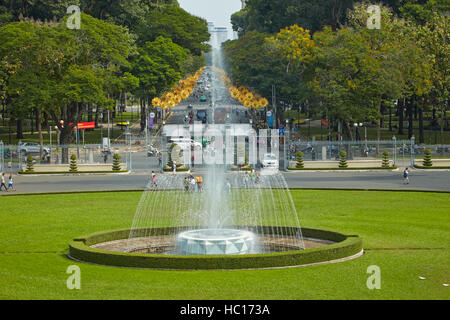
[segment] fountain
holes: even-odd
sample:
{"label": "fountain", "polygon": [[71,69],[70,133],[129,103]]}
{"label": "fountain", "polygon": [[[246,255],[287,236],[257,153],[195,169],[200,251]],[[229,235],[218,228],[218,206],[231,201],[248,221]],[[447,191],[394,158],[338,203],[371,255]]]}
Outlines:
{"label": "fountain", "polygon": [[[173,269],[222,269],[278,267],[299,265],[339,259],[353,258],[362,254],[361,240],[355,236],[346,236],[338,233],[319,230],[301,228],[295,205],[283,175],[276,170],[266,174],[261,174],[257,179],[241,172],[229,172],[227,165],[211,164],[206,166],[207,170],[204,176],[204,186],[201,192],[185,190],[183,181],[186,176],[169,174],[158,175],[157,189],[150,181],[140,201],[130,229],[108,232],[77,238],[70,245],[69,256],[73,259],[101,264],[130,267]],[[212,69],[206,69],[204,73],[211,73],[213,78],[212,99],[212,112],[230,99],[229,94]],[[220,52],[216,48],[213,52],[214,65],[222,65]],[[245,141],[245,137],[231,137],[239,142]]]}

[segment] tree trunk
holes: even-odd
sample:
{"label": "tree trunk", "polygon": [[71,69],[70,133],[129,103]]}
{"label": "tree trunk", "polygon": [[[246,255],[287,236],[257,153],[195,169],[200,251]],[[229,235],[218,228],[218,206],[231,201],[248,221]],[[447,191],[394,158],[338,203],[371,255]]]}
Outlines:
{"label": "tree trunk", "polygon": [[94,122],[95,120],[95,128],[98,128],[99,126],[99,117],[100,111],[99,113],[99,108],[97,105],[96,109],[95,116]]}
{"label": "tree trunk", "polygon": [[146,106],[145,98],[142,98],[141,101],[141,119],[140,123],[141,129],[141,134],[145,131],[145,127],[146,123],[145,119],[146,117],[146,109],[145,104]]}
{"label": "tree trunk", "polygon": [[425,143],[424,138],[424,129],[423,108],[423,104],[422,107],[420,107],[418,111],[419,121],[419,144],[421,144]]}
{"label": "tree trunk", "polygon": [[[92,103],[88,103],[87,110],[87,120],[88,122],[92,122],[94,121],[93,116],[93,110]],[[93,131],[96,129],[86,129],[86,131]]]}
{"label": "tree trunk", "polygon": [[33,111],[31,112],[30,121],[30,127],[31,135],[34,135],[34,128]]}
{"label": "tree trunk", "polygon": [[444,134],[445,116],[446,111],[445,104],[441,109],[441,121],[440,128],[441,140],[441,144],[444,145],[445,143]]}
{"label": "tree trunk", "polygon": [[392,132],[392,107],[389,107],[389,131]]}
{"label": "tree trunk", "polygon": [[398,118],[399,116],[398,125],[398,135],[403,135],[403,122],[404,108],[404,104],[405,100],[406,99],[402,98],[398,100]]}
{"label": "tree trunk", "polygon": [[411,138],[413,135],[413,107],[414,99],[412,96],[411,98],[407,100],[407,106],[408,124],[408,139],[412,139]]}
{"label": "tree trunk", "polygon": [[16,126],[17,130],[16,135],[17,139],[22,139],[24,138],[23,133],[23,120],[21,119],[17,119],[16,122]]}

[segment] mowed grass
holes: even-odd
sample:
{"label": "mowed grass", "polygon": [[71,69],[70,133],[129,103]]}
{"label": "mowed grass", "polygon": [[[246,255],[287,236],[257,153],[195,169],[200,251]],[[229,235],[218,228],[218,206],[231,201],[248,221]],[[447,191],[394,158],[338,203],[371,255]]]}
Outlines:
{"label": "mowed grass", "polygon": [[[450,235],[450,194],[352,191],[320,191],[292,190],[292,194],[302,226],[332,230],[347,234],[358,234],[363,238],[365,255],[355,260],[335,264],[276,270],[209,271],[168,271],[140,270],[98,266],[75,262],[66,258],[69,243],[75,236],[98,231],[130,227],[142,193],[136,192],[0,197],[0,299],[251,299],[450,299],[450,288],[442,285],[449,282]],[[74,264],[81,268],[81,290],[67,290],[67,267]],[[369,290],[366,285],[367,267],[377,265],[381,270],[381,290]],[[422,281],[419,276],[427,278]]]}

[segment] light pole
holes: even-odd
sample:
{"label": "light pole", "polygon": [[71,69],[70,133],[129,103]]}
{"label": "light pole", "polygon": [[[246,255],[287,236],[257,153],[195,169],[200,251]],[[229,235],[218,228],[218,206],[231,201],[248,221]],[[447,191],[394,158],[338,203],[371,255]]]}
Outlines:
{"label": "light pole", "polygon": [[103,112],[100,112],[100,116],[101,124],[100,122],[101,132],[101,143],[103,146]]}
{"label": "light pole", "polygon": [[3,141],[0,141],[0,153],[1,151],[0,158],[0,172],[3,172],[4,168],[4,145]]}
{"label": "light pole", "polygon": [[397,139],[394,135],[392,138],[393,142],[393,162],[395,166],[397,162],[396,155],[396,143]]}
{"label": "light pole", "polygon": [[131,149],[131,132],[129,126],[129,121],[127,121],[127,135],[129,139],[129,155],[128,170],[132,170],[132,166]]}
{"label": "light pole", "polygon": [[49,126],[49,134],[50,150],[49,151],[50,155],[49,153],[50,159],[50,165],[52,161],[52,133],[51,126]]}

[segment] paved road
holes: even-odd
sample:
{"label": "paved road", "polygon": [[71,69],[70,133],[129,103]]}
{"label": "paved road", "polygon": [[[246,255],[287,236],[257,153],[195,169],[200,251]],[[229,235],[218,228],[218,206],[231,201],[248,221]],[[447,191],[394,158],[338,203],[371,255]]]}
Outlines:
{"label": "paved road", "polygon": [[[307,172],[283,173],[289,187],[292,188],[341,188],[374,189],[419,190],[450,191],[450,172],[431,172],[415,171],[411,173],[410,178],[411,183],[408,185],[403,185],[401,172]],[[149,178],[149,173],[139,172],[135,172],[127,175],[102,175],[68,176],[19,176],[15,177],[17,193],[30,193],[53,192],[121,190],[144,190]],[[8,193],[0,192],[0,196]]]}

